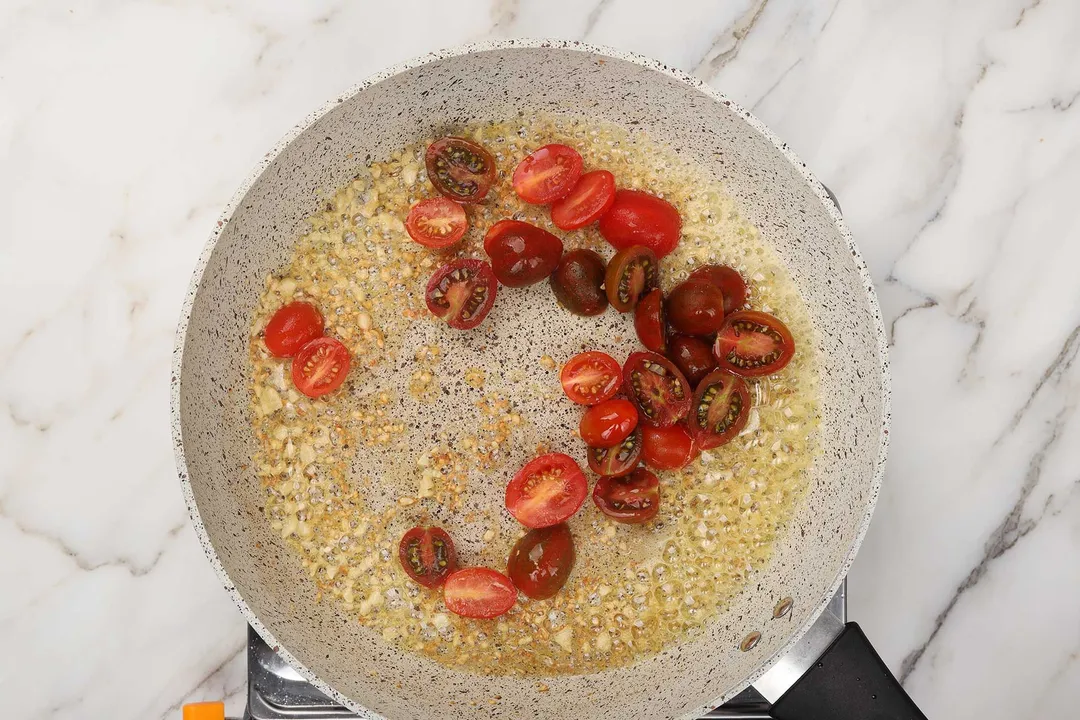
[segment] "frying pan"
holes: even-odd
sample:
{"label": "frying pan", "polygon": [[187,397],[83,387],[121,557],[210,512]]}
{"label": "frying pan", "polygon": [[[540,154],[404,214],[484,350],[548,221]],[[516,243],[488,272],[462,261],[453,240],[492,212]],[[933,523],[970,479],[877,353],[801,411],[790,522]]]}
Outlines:
{"label": "frying pan", "polygon": [[[172,420],[179,477],[199,539],[227,590],[254,629],[311,683],[361,717],[432,718],[451,712],[486,718],[689,717],[725,702],[758,678],[783,655],[786,659],[760,681],[780,718],[921,718],[855,625],[822,625],[806,636],[845,576],[866,531],[882,480],[888,435],[889,396],[885,334],[870,276],[833,200],[795,155],[751,114],[692,77],[641,56],[565,41],[511,41],[472,45],[427,56],[376,75],[315,112],[268,153],[226,209],[195,270],[178,331],[172,386]],[[261,491],[250,468],[254,442],[248,411],[248,342],[254,309],[266,276],[284,264],[320,198],[354,176],[360,158],[383,158],[403,145],[470,122],[503,120],[519,114],[554,113],[637,127],[715,175],[786,266],[808,308],[817,333],[822,452],[811,473],[808,492],[777,539],[771,560],[706,628],[656,655],[620,669],[532,680],[455,671],[385,643],[332,602],[314,602],[314,586],[263,516]],[[781,598],[793,598],[790,613],[775,620],[774,607]],[[743,641],[760,632],[756,645]]]}

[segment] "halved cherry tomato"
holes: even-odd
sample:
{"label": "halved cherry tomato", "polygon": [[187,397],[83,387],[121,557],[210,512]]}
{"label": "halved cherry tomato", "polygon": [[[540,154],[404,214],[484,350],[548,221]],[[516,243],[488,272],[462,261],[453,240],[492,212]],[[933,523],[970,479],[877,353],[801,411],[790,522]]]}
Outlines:
{"label": "halved cherry tomato", "polygon": [[657,427],[667,427],[675,424],[686,415],[690,407],[691,392],[688,383],[679,370],[667,359],[655,353],[631,353],[623,367],[624,389],[640,410],[643,423]]}
{"label": "halved cherry tomato", "polygon": [[443,529],[436,527],[414,527],[403,535],[399,545],[399,560],[404,570],[414,581],[428,588],[434,588],[443,583],[447,576],[458,569],[456,551],[451,538]]}
{"label": "halved cherry tomato", "polygon": [[699,384],[694,394],[691,408],[689,424],[698,447],[705,450],[720,446],[735,437],[746,425],[751,405],[749,392],[745,380],[722,370],[716,370],[705,377]]}
{"label": "halved cherry tomato", "polygon": [[560,453],[548,453],[531,460],[515,475],[506,488],[505,503],[508,510],[522,524],[531,528],[545,527],[563,522],[578,510],[586,497],[588,489],[585,477],[579,466],[570,456]]}
{"label": "halved cherry tomato", "polygon": [[552,205],[550,214],[553,223],[562,230],[569,231],[584,227],[596,221],[611,207],[615,197],[615,180],[613,175],[605,170],[596,170],[584,174],[568,195]]}
{"label": "halved cherry tomato", "polygon": [[459,329],[471,329],[480,324],[493,306],[497,290],[497,282],[488,263],[473,259],[461,259],[440,267],[432,276],[427,285],[425,298],[428,309],[436,316],[446,321],[451,327]]}
{"label": "halved cherry tomato", "polygon": [[511,609],[517,600],[517,591],[510,579],[501,573],[487,567],[471,567],[456,571],[447,577],[443,590],[444,603],[451,612],[463,617],[482,619],[489,619],[502,615]]}
{"label": "halved cherry tomato", "polygon": [[687,280],[674,288],[668,296],[667,307],[669,321],[674,329],[685,334],[700,336],[712,336],[724,322],[724,296],[720,289],[705,280]]}
{"label": "halved cherry tomato", "polygon": [[576,557],[572,534],[566,523],[532,530],[518,540],[511,551],[507,566],[507,573],[516,588],[531,599],[541,600],[553,597],[564,586],[572,571]]}
{"label": "halved cherry tomato", "polygon": [[565,393],[573,402],[584,405],[595,405],[611,398],[616,392],[622,382],[622,371],[617,361],[605,353],[594,351],[589,351],[574,356],[563,367],[560,373],[560,382]]}
{"label": "halved cherry tomato", "polygon": [[411,208],[405,223],[406,229],[412,239],[423,246],[434,249],[448,248],[458,242],[464,235],[468,227],[468,220],[464,208],[458,203],[443,197],[421,200]]}
{"label": "halved cherry tomato", "polygon": [[584,316],[591,316],[603,313],[608,305],[608,300],[603,288],[605,269],[605,262],[597,252],[586,249],[577,249],[565,253],[549,279],[550,284],[558,302],[572,313]]}
{"label": "halved cherry tomato", "polygon": [[341,386],[349,372],[351,360],[349,350],[338,339],[327,337],[319,337],[303,346],[292,361],[291,373],[294,385],[303,393],[310,397],[318,397],[334,391]]}
{"label": "halved cherry tomato", "polygon": [[654,252],[657,257],[662,257],[674,250],[679,241],[681,229],[681,218],[676,208],[665,200],[645,192],[633,190],[618,190],[610,209],[600,218],[599,229],[606,240],[614,247],[619,250],[638,245],[646,246]]}
{"label": "halved cherry tomato", "polygon": [[425,154],[425,162],[429,179],[439,193],[454,201],[470,203],[481,201],[487,194],[496,178],[496,167],[494,159],[488,151],[478,144],[462,138],[452,137],[444,137],[429,146]]}
{"label": "halved cherry tomato", "polygon": [[655,517],[659,509],[660,500],[659,481],[655,474],[644,468],[639,468],[628,476],[620,477],[601,477],[597,482],[593,491],[594,502],[603,513],[620,523],[635,524],[645,523]]}
{"label": "halved cherry tomato", "polygon": [[276,311],[264,329],[264,341],[271,354],[277,357],[292,357],[307,343],[323,335],[324,329],[324,318],[317,308],[309,303],[297,301],[284,305]]}
{"label": "halved cherry tomato", "polygon": [[724,265],[707,265],[699,268],[691,273],[690,279],[699,279],[706,280],[720,289],[724,297],[724,314],[730,314],[743,308],[746,302],[747,294],[747,288],[744,280],[740,274],[732,268]]}
{"label": "halved cherry tomato", "polygon": [[712,352],[711,344],[699,338],[687,335],[677,334],[669,338],[667,356],[671,359],[687,379],[691,387],[696,387],[702,378],[718,366]]}
{"label": "halved cherry tomato", "polygon": [[794,355],[794,341],[788,328],[774,316],[759,311],[743,311],[734,313],[726,319],[718,334],[712,349],[720,367],[743,377],[755,377],[774,373],[785,367]]}
{"label": "halved cherry tomato", "polygon": [[581,176],[583,164],[581,156],[571,147],[560,144],[549,144],[539,148],[520,162],[513,175],[512,184],[515,191],[523,201],[534,204],[547,204],[566,197],[576,185]]}
{"label": "halved cherry tomato", "polygon": [[667,428],[658,428],[647,426],[643,426],[643,461],[650,467],[657,470],[675,470],[686,466],[697,454],[692,435],[681,423]]}
{"label": "halved cherry tomato", "polygon": [[587,453],[589,466],[592,471],[601,476],[622,476],[632,471],[640,462],[642,450],[642,432],[639,426],[626,438],[616,446],[609,448],[589,447]]}
{"label": "halved cherry tomato", "polygon": [[648,248],[641,246],[634,246],[617,252],[608,264],[605,275],[605,291],[612,306],[620,312],[627,312],[633,309],[641,297],[659,286],[658,277],[658,263],[656,255]]}
{"label": "halved cherry tomato", "polygon": [[667,330],[663,305],[663,295],[661,290],[657,288],[651,291],[642,298],[635,307],[634,327],[639,339],[646,348],[652,351],[662,353],[666,349]]}
{"label": "halved cherry tomato", "polygon": [[579,427],[579,434],[588,446],[601,448],[611,448],[626,439],[638,424],[638,409],[626,399],[611,399],[589,408],[582,417]]}
{"label": "halved cherry tomato", "polygon": [[492,269],[499,282],[508,287],[522,287],[539,282],[552,274],[559,262],[563,249],[562,240],[547,231],[525,222],[514,220],[501,220],[491,227],[485,236],[484,249],[491,259]]}

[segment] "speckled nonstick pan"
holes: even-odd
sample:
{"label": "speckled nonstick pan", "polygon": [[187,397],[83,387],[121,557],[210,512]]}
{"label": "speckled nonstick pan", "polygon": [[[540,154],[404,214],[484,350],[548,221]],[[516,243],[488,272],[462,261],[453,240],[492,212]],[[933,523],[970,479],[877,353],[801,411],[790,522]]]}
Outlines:
{"label": "speckled nonstick pan", "polygon": [[[436,53],[376,75],[314,113],[269,152],[227,207],[196,268],[179,327],[172,384],[172,420],[179,475],[198,536],[223,583],[252,626],[314,685],[362,717],[442,718],[453,700],[454,714],[493,718],[628,718],[691,717],[726,700],[757,679],[787,650],[802,649],[812,670],[774,707],[776,717],[918,717],[917,710],[903,694],[855,626],[837,626],[822,636],[801,640],[843,580],[867,528],[880,486],[887,447],[889,399],[885,334],[870,277],[834,202],[795,155],[751,114],[692,77],[639,56],[573,43],[510,40]],[[320,197],[352,178],[358,158],[387,156],[394,150],[456,124],[510,118],[520,112],[573,114],[641,128],[715,174],[786,265],[808,306],[819,338],[822,456],[815,466],[809,491],[775,545],[773,558],[703,633],[631,666],[594,674],[545,678],[546,692],[536,681],[456,672],[385,643],[331,602],[316,603],[311,581],[262,515],[260,489],[249,467],[254,444],[248,413],[248,338],[254,308],[266,275],[284,263]],[[776,699],[798,674],[790,663],[760,681]],[[774,620],[774,606],[788,596],[794,601],[788,616]],[[839,636],[819,665],[812,660]],[[761,633],[756,644],[743,642],[751,633]]]}

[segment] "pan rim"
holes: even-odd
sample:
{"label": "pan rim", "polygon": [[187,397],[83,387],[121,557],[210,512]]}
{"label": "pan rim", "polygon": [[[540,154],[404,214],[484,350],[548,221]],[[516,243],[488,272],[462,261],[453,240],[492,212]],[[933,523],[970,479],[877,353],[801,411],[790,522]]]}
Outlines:
{"label": "pan rim", "polygon": [[490,51],[545,48],[568,50],[629,62],[682,82],[739,115],[745,123],[771,143],[800,174],[823,205],[834,226],[848,246],[862,283],[873,319],[879,357],[882,397],[879,447],[873,477],[868,487],[868,496],[852,542],[832,582],[806,620],[777,651],[760,663],[757,669],[718,698],[678,717],[689,720],[730,700],[764,674],[782,656],[792,650],[821,615],[847,575],[867,533],[880,493],[888,453],[891,418],[891,385],[888,352],[888,340],[872,276],[838,208],[823,185],[800,158],[754,114],[695,76],[640,54],[603,45],[570,40],[527,38],[472,42],[432,52],[395,64],[370,76],[337,95],[294,125],[255,165],[225,205],[197,261],[186,292],[174,340],[170,387],[170,418],[175,462],[187,508],[198,540],[225,589],[250,626],[292,667],[323,693],[360,717],[381,720],[385,717],[355,703],[319,678],[277,641],[249,607],[222,564],[210,540],[195,501],[183,447],[180,405],[182,378],[183,352],[194,301],[214,248],[242,200],[273,161],[303,132],[341,103],[378,82],[432,62]]}

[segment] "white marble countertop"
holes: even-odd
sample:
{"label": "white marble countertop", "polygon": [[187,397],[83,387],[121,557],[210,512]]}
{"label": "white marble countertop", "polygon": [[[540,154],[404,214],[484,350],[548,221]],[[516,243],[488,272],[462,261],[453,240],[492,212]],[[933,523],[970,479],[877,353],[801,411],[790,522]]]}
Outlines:
{"label": "white marble countertop", "polygon": [[850,610],[930,718],[1076,717],[1080,696],[1080,367],[1073,364],[1080,344],[1080,4],[1072,0],[916,0],[900,3],[847,0],[493,1],[361,3],[330,0],[298,2],[8,0],[0,6],[0,546],[0,696],[9,718],[178,718],[182,701],[227,697],[233,714],[243,706],[245,626],[196,544],[175,477],[168,425],[168,380],[174,327],[192,266],[222,206],[259,157],[296,122],[331,96],[382,67],[442,46],[489,37],[561,35],[636,50],[697,74],[753,110],[797,151],[838,196],[875,277],[891,334],[895,393],[893,442],[884,495],[850,581]]}

